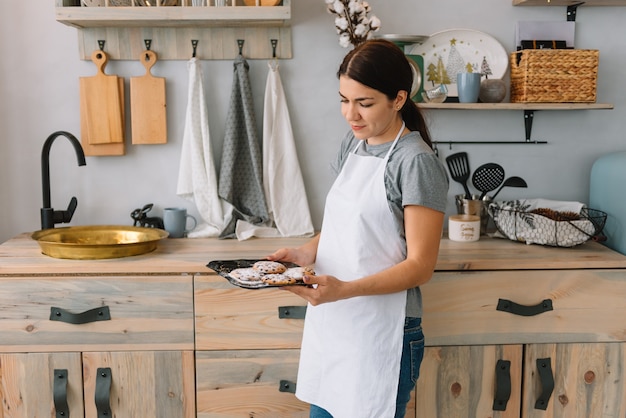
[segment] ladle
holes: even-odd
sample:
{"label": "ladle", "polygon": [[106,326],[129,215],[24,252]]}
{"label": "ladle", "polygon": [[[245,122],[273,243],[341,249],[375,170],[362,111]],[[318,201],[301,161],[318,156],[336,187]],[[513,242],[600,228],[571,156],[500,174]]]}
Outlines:
{"label": "ladle", "polygon": [[494,199],[504,187],[516,187],[523,188],[527,187],[527,184],[525,180],[521,178],[516,176],[512,176],[507,178],[500,187],[494,194],[491,198]]}

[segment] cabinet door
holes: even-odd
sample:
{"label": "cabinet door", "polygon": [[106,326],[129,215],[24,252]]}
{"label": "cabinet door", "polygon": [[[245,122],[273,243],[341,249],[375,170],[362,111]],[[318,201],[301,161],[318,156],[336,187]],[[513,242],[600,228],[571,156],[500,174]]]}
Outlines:
{"label": "cabinet door", "polygon": [[[578,343],[576,344],[529,344],[525,354],[523,404],[522,416],[529,418],[620,418],[626,416],[626,343]],[[550,396],[541,395],[552,386],[548,374],[552,375],[554,389]]]}
{"label": "cabinet door", "polygon": [[[96,393],[100,394],[100,400],[103,392],[109,395],[108,403],[110,410],[108,416],[119,417],[164,418],[195,418],[194,356],[192,351],[160,351],[158,352],[119,352],[109,353],[99,352],[83,353],[83,362],[85,418],[98,418],[98,409],[96,405]],[[98,379],[98,372],[109,367],[111,372],[104,379]],[[107,381],[110,377],[110,389],[107,387]]]}
{"label": "cabinet door", "polygon": [[[519,418],[521,398],[521,370],[523,351],[523,345],[491,345],[489,346],[461,346],[427,347],[416,387],[416,417],[444,418]],[[496,396],[507,401],[498,402],[498,406],[493,405]]]}
{"label": "cabinet door", "polygon": [[[84,418],[83,406],[81,362],[80,353],[25,353],[23,354],[0,354],[0,401],[1,405],[0,416],[15,418],[39,418],[50,417],[55,408],[53,392],[55,385],[59,386],[58,402],[65,401],[72,418]],[[55,382],[55,373],[56,369],[67,371],[60,380]]]}
{"label": "cabinet door", "polygon": [[296,398],[294,394],[300,350],[233,350],[231,351],[200,351],[196,352],[197,374],[197,398],[198,418],[277,418],[305,418],[309,416],[309,406]]}

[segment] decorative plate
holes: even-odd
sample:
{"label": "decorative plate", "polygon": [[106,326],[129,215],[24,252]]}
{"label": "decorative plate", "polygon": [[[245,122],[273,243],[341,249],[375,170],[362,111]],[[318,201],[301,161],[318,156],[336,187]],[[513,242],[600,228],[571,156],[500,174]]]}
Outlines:
{"label": "decorative plate", "polygon": [[[232,284],[239,287],[249,289],[254,289],[285,286],[286,285],[278,285],[240,280],[230,276],[230,272],[236,269],[243,268],[250,268],[258,261],[263,261],[258,259],[240,259],[236,260],[218,260],[210,261],[206,266],[214,271],[220,276],[228,280]],[[282,262],[287,268],[297,267],[297,264]],[[306,285],[300,281],[289,285]]]}
{"label": "decorative plate", "polygon": [[438,32],[432,35],[425,42],[410,49],[406,54],[422,55],[424,59],[424,88],[429,89],[441,84],[447,84],[449,97],[457,97],[456,75],[460,72],[467,72],[467,68],[471,68],[471,72],[480,72],[487,78],[501,79],[506,73],[509,62],[507,53],[503,46],[494,38],[483,32],[467,29],[452,29]]}

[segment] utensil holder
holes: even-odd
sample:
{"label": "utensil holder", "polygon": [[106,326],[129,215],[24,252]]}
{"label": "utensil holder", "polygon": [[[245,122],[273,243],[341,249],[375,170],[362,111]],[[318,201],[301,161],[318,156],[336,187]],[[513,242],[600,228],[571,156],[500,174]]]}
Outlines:
{"label": "utensil holder", "polygon": [[471,195],[472,199],[466,199],[464,194],[455,195],[455,202],[458,214],[463,214],[479,216],[480,218],[480,231],[481,235],[485,235],[487,233],[488,223],[490,218],[489,216],[488,209],[491,199],[486,198],[482,200],[479,199],[479,195]]}

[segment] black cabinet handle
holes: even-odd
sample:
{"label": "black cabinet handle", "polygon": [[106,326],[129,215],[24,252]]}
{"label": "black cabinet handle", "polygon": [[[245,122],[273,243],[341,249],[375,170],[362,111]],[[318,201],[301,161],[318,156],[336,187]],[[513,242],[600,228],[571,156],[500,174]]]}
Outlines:
{"label": "black cabinet handle", "polygon": [[98,368],[97,371],[95,393],[95,403],[98,415],[98,418],[110,418],[112,417],[110,405],[110,392],[112,379],[111,372],[111,368]]}
{"label": "black cabinet handle", "polygon": [[291,381],[285,380],[280,380],[279,387],[279,391],[282,392],[295,393],[296,391],[296,383]]}
{"label": "black cabinet handle", "polygon": [[552,371],[551,366],[551,358],[545,358],[543,359],[537,359],[536,362],[539,378],[542,386],[542,390],[540,395],[535,404],[535,409],[546,410],[548,405],[548,403],[554,389],[554,380]]}
{"label": "black cabinet handle", "polygon": [[56,414],[56,418],[69,418],[69,407],[67,401],[67,387],[68,373],[67,369],[54,369],[53,390],[53,400]]}
{"label": "black cabinet handle", "polygon": [[496,382],[496,387],[493,405],[493,411],[505,411],[511,395],[511,387],[510,366],[511,362],[507,360],[498,360],[495,370]]}
{"label": "black cabinet handle", "polygon": [[499,299],[497,306],[498,311],[508,312],[516,315],[525,316],[533,316],[549,311],[553,310],[552,299],[546,299],[536,305],[528,306],[518,304],[509,300],[503,299]]}
{"label": "black cabinet handle", "polygon": [[306,312],[306,306],[283,306],[278,308],[278,317],[281,319],[304,319]]}
{"label": "black cabinet handle", "polygon": [[108,306],[103,306],[101,307],[92,309],[81,313],[75,314],[61,308],[55,307],[51,307],[50,318],[51,321],[58,321],[73,324],[83,324],[92,322],[110,320],[111,318],[109,308]]}

